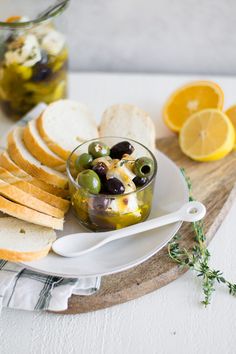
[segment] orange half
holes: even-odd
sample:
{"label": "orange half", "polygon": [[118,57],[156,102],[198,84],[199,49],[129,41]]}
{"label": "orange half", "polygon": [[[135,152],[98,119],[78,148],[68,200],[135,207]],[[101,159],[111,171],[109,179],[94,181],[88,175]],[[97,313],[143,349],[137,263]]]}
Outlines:
{"label": "orange half", "polygon": [[[236,133],[236,105],[234,105],[230,107],[225,111],[225,113],[229,118],[231,121],[234,127]],[[235,140],[234,148],[236,151],[236,137]]]}
{"label": "orange half", "polygon": [[196,81],[183,86],[176,90],[172,94],[168,99],[164,106],[163,113],[163,117],[166,124],[171,130],[175,132],[179,132],[187,119],[193,114],[202,110],[211,108],[216,109],[222,109],[224,101],[224,94],[222,90],[219,85],[214,82],[208,81]]}

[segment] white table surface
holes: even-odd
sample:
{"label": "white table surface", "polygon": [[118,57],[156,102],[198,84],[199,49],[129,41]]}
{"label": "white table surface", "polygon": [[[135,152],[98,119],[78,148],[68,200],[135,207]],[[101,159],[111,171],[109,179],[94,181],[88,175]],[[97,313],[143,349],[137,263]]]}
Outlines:
{"label": "white table surface", "polygon": [[[200,304],[201,292],[200,281],[189,272],[182,277],[163,288],[143,297],[121,305],[91,313],[79,315],[51,315],[53,314],[8,310],[4,309],[0,318],[0,354],[7,354],[50,354],[57,353],[68,354],[73,353],[92,354],[155,354],[173,353],[182,354],[215,354],[222,353],[227,354],[236,353],[236,298],[229,296],[224,288],[220,288],[213,296],[212,304],[206,309]],[[117,102],[127,102],[136,104],[149,112],[156,123],[157,136],[165,136],[170,134],[161,121],[161,108],[166,97],[175,87],[195,77],[183,76],[84,74],[71,74],[70,79],[70,97],[89,104],[98,118],[108,105]],[[224,271],[227,278],[236,281],[236,218],[236,202],[209,247],[212,254],[211,265]],[[236,102],[236,78],[226,77],[213,77],[222,87],[225,92],[225,108]],[[1,115],[0,120],[0,135],[13,124]]]}

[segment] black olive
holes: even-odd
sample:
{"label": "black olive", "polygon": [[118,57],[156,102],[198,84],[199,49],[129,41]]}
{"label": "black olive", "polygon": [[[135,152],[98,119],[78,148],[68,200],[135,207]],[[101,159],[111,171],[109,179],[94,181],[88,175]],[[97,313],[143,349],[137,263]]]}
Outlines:
{"label": "black olive", "polygon": [[124,154],[126,154],[130,155],[133,153],[134,149],[134,147],[130,144],[131,143],[127,141],[123,141],[119,143],[118,143],[111,148],[110,150],[110,154],[111,158],[116,159],[121,159]]}
{"label": "black olive", "polygon": [[148,180],[146,177],[142,177],[136,176],[133,180],[133,181],[137,187],[139,187],[145,185]]}
{"label": "black olive", "polygon": [[33,74],[32,79],[32,81],[37,82],[39,82],[48,79],[52,74],[52,70],[46,65],[39,62],[35,65]]}
{"label": "black olive", "polygon": [[110,194],[123,194],[125,190],[125,188],[122,182],[118,179],[114,177],[109,179],[104,182],[104,187],[106,191]]}
{"label": "black olive", "polygon": [[99,162],[94,166],[92,167],[93,171],[95,171],[99,176],[100,177],[104,177],[106,174],[108,170],[108,168],[104,162]]}
{"label": "black olive", "polygon": [[110,199],[103,196],[97,196],[93,198],[93,208],[98,211],[105,211],[108,207],[110,203]]}
{"label": "black olive", "polygon": [[15,39],[15,35],[12,33],[11,32],[5,40],[5,42],[9,44],[10,43],[14,41]]}

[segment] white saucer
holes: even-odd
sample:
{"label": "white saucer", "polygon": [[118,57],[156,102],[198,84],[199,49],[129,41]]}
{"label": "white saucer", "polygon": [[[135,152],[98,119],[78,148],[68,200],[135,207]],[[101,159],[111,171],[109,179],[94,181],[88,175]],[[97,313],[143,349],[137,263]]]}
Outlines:
{"label": "white saucer", "polygon": [[[40,260],[31,262],[23,263],[26,267],[39,272],[57,276],[74,278],[81,277],[89,277],[106,275],[126,270],[143,262],[159,251],[167,244],[176,233],[181,225],[181,221],[174,224],[124,239],[118,240],[99,249],[87,255],[82,256],[78,258],[63,258],[51,252],[48,256]],[[174,211],[188,201],[189,195],[187,184],[179,168],[168,158],[160,152],[156,152],[158,163],[158,174],[157,174],[152,211],[149,218],[154,217]],[[58,236],[66,235],[85,230],[80,225],[74,216],[71,213],[67,218],[65,224],[64,231],[59,233]]]}

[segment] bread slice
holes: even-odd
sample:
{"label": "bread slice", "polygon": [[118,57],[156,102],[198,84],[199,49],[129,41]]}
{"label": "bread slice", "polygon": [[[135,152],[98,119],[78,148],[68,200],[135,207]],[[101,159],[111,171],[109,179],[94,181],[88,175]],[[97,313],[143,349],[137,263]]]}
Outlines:
{"label": "bread slice", "polygon": [[64,213],[63,211],[48,204],[42,201],[14,186],[0,179],[0,194],[8,199],[18,203],[26,206],[30,208],[41,212],[45,214],[53,216],[58,218],[62,218],[64,217]]}
{"label": "bread slice", "polygon": [[19,219],[39,225],[51,228],[58,230],[63,230],[63,225],[64,219],[59,219],[42,213],[16,203],[9,200],[1,196],[0,197],[0,211],[5,214],[12,216]]}
{"label": "bread slice", "polygon": [[44,227],[36,225],[10,217],[4,217],[0,219],[0,258],[8,261],[17,262],[31,261],[40,259],[46,256],[50,250],[53,242],[56,240],[56,234],[54,230]]}
{"label": "bread slice", "polygon": [[40,134],[43,139],[51,150],[65,160],[67,159],[70,154],[76,147],[83,142],[98,136],[97,127],[92,114],[86,105],[70,100],[59,100],[49,105],[37,120],[37,126]]}
{"label": "bread slice", "polygon": [[20,179],[15,176],[2,167],[0,167],[0,179],[18,188],[23,191],[44,202],[63,211],[65,214],[68,210],[70,205],[70,202],[54,195],[46,192],[43,190],[33,185],[26,181]]}
{"label": "bread slice", "polygon": [[155,126],[152,120],[148,114],[144,111],[136,106],[128,104],[116,104],[106,109],[102,116],[102,118],[99,131],[101,136],[118,136],[126,138],[130,138],[139,142],[148,147],[151,151],[155,151]]}
{"label": "bread slice", "polygon": [[64,189],[59,188],[55,186],[53,186],[32,176],[28,174],[13,162],[10,157],[8,153],[6,151],[0,154],[0,166],[4,168],[14,175],[15,176],[25,181],[26,181],[32,185],[41,189],[41,190],[59,197],[66,198],[69,196],[69,191]]}
{"label": "bread slice", "polygon": [[35,120],[31,120],[24,129],[23,137],[24,143],[27,148],[36,159],[37,159],[43,164],[47,166],[63,172],[66,170],[66,162],[50,150],[47,145],[41,137],[37,129]]}
{"label": "bread slice", "polygon": [[24,128],[20,127],[16,127],[8,134],[8,152],[10,156],[14,162],[28,173],[33,176],[48,183],[56,186],[60,188],[66,188],[68,185],[68,180],[66,176],[62,173],[54,170],[48,167],[43,165],[35,158],[31,154],[26,148],[22,140],[23,136],[23,132]]}

